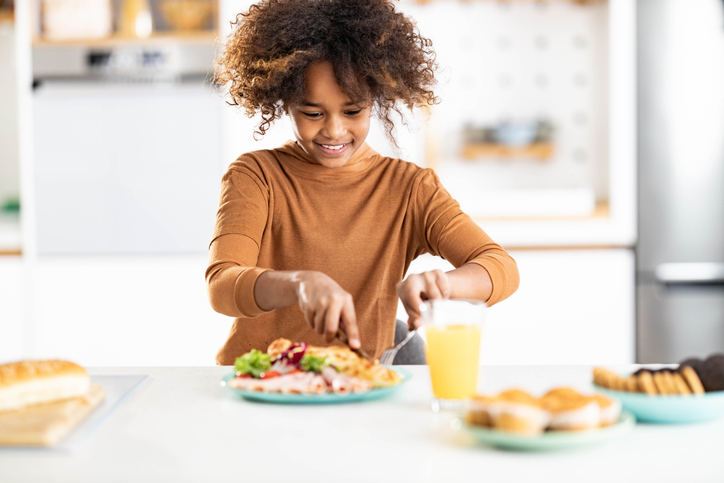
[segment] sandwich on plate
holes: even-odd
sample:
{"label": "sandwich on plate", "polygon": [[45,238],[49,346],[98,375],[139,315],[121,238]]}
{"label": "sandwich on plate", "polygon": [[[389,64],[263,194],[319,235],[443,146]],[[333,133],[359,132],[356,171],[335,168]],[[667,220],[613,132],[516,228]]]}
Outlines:
{"label": "sandwich on plate", "polygon": [[243,390],[297,394],[321,394],[334,393],[339,394],[364,392],[371,389],[392,386],[401,382],[402,376],[397,372],[379,364],[362,358],[346,347],[335,346],[325,347],[308,346],[304,343],[293,343],[286,339],[278,339],[271,343],[266,353],[255,349],[237,358],[235,362],[235,377],[227,382],[230,387]]}

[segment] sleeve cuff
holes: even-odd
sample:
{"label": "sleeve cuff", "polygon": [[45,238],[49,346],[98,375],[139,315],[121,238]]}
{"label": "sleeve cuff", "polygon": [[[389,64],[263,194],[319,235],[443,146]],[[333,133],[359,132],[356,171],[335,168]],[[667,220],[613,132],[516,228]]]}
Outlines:
{"label": "sleeve cuff", "polygon": [[481,260],[472,260],[468,263],[474,263],[484,268],[488,273],[491,279],[492,287],[490,298],[485,302],[489,307],[505,299],[517,289],[518,285],[518,273],[516,269],[515,274],[515,280],[507,280],[510,273],[506,271],[504,266],[497,260],[488,258]]}
{"label": "sleeve cuff", "polygon": [[254,288],[259,275],[264,272],[270,270],[257,267],[250,267],[239,275],[236,281],[235,288],[235,304],[238,311],[242,313],[245,317],[252,318],[263,314],[269,312],[260,308],[257,303],[254,296]]}

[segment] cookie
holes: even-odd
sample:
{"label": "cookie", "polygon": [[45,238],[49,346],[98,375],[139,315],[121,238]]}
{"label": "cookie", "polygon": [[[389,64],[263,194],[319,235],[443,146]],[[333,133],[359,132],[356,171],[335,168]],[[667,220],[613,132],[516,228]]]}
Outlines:
{"label": "cookie", "polygon": [[692,393],[689,387],[686,383],[682,375],[678,372],[673,372],[672,377],[678,394],[687,395]]}
{"label": "cookie", "polygon": [[641,389],[639,387],[638,381],[636,377],[632,375],[625,379],[625,383],[626,391],[631,392],[641,392]]}
{"label": "cookie", "polygon": [[652,373],[652,377],[657,391],[660,394],[664,395],[671,394],[663,372],[656,371]]}
{"label": "cookie", "polygon": [[680,366],[678,373],[679,372],[690,389],[692,393],[697,394],[703,394],[705,390],[695,370],[689,365]]}
{"label": "cookie", "polygon": [[622,390],[623,385],[622,378],[617,374],[612,374],[610,377],[610,383],[611,389],[618,391]]}
{"label": "cookie", "polygon": [[615,389],[615,381],[619,376],[611,371],[601,367],[597,367],[593,369],[593,375],[595,384],[601,387],[611,389]]}
{"label": "cookie", "polygon": [[644,371],[637,371],[638,375],[636,376],[639,388],[643,392],[651,395],[658,394],[657,386],[654,382],[654,379],[650,371],[642,370]]}
{"label": "cookie", "polygon": [[716,391],[720,391],[724,390],[724,355],[717,354],[719,355],[712,355],[705,360],[695,369],[699,377],[706,392]]}
{"label": "cookie", "polygon": [[675,381],[671,370],[666,369],[661,371],[663,381],[667,388],[668,394],[680,394]]}
{"label": "cookie", "polygon": [[701,359],[692,357],[693,358],[688,358],[678,364],[680,368],[683,366],[687,366],[691,367],[698,373],[700,369],[700,367],[703,362]]}

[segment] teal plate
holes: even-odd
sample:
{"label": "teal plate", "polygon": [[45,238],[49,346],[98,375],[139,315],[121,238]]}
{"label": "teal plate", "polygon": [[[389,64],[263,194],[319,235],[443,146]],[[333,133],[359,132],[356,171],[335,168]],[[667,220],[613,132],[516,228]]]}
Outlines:
{"label": "teal plate", "polygon": [[411,379],[412,375],[409,371],[401,368],[389,368],[395,371],[404,378],[400,383],[393,386],[373,389],[360,393],[337,394],[333,393],[325,394],[288,394],[245,390],[232,388],[227,385],[227,382],[235,376],[234,372],[223,377],[221,384],[229,389],[239,396],[245,399],[272,403],[293,404],[330,404],[369,401],[380,399],[389,396]]}
{"label": "teal plate", "polygon": [[666,423],[670,424],[703,422],[716,419],[724,415],[724,391],[711,392],[700,395],[649,395],[642,393],[637,393],[611,390],[594,385],[595,390],[610,397],[618,399],[624,408],[634,414],[638,420],[653,423]]}
{"label": "teal plate", "polygon": [[622,411],[617,423],[607,427],[582,431],[550,431],[534,436],[524,436],[509,432],[463,423],[464,428],[480,441],[489,445],[512,450],[531,451],[545,451],[573,449],[604,442],[622,436],[628,432],[635,426],[636,420],[634,416],[626,411]]}

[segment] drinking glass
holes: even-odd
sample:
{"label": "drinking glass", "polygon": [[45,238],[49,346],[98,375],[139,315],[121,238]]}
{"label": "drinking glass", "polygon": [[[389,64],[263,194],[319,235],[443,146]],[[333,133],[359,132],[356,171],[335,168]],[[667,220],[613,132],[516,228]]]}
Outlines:
{"label": "drinking glass", "polygon": [[487,307],[483,302],[471,300],[457,300],[438,299],[425,301],[420,307],[426,340],[426,356],[430,371],[433,394],[432,409],[436,412],[442,409],[459,409],[464,407],[468,399],[476,394],[482,329]]}

